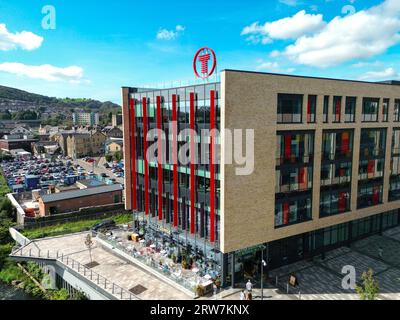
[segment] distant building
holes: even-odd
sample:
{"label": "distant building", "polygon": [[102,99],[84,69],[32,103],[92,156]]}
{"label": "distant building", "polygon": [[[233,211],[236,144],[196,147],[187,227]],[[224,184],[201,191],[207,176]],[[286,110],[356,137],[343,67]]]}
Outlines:
{"label": "distant building", "polygon": [[80,158],[87,156],[94,156],[99,155],[104,153],[105,148],[106,135],[98,131],[92,131],[88,133],[77,133],[69,134],[66,140],[67,149],[67,155],[75,159]]}
{"label": "distant building", "polygon": [[108,138],[115,138],[122,139],[123,137],[123,132],[120,128],[111,126],[107,126],[101,131],[106,134]]}
{"label": "distant building", "polygon": [[122,193],[123,187],[119,184],[112,185],[109,185],[62,192],[43,195],[38,199],[39,205],[39,212],[40,216],[46,216],[56,214],[72,212],[77,211],[82,208],[86,207],[106,205],[117,204],[122,202]]}
{"label": "distant building", "polygon": [[37,155],[43,155],[41,154],[49,155],[53,155],[57,154],[60,150],[60,147],[58,143],[54,141],[41,141],[33,143],[32,144],[32,149],[34,154]]}
{"label": "distant building", "polygon": [[[47,190],[34,190],[38,182],[38,177],[32,176],[28,178],[27,187],[18,188],[14,192],[6,195],[16,209],[17,213],[17,222],[22,225],[26,222],[26,217],[30,218],[41,217],[58,214],[65,214],[77,212],[87,208],[102,206],[108,206],[103,210],[112,210],[114,205],[120,205],[122,201],[123,187],[121,184],[113,184],[109,185],[96,180],[82,180],[73,185],[61,187],[59,186],[52,186]],[[24,192],[25,189],[33,191]]]}
{"label": "distant building", "polygon": [[76,125],[84,125],[95,126],[99,125],[99,113],[95,113],[93,112],[89,113],[81,112],[78,113],[76,112],[72,114],[73,120],[73,124]]}
{"label": "distant building", "polygon": [[122,114],[113,114],[112,117],[112,127],[117,127],[122,126]]}
{"label": "distant building", "polygon": [[32,136],[32,132],[29,128],[22,126],[18,126],[9,132],[11,133],[9,134],[14,135],[23,135]]}
{"label": "distant building", "polygon": [[22,149],[28,152],[32,152],[32,143],[39,141],[29,136],[15,135],[5,135],[2,140],[1,138],[0,141],[0,149],[1,151],[10,152],[11,150],[18,149]]}
{"label": "distant building", "polygon": [[108,154],[113,155],[118,152],[122,152],[123,150],[123,140],[108,140],[106,144],[106,152],[104,153]]}

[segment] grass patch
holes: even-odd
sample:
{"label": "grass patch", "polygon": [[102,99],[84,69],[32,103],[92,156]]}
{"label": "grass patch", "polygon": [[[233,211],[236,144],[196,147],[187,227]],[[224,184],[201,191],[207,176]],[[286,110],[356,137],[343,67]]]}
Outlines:
{"label": "grass patch", "polygon": [[87,231],[95,224],[102,221],[112,219],[118,224],[124,224],[128,223],[132,221],[132,214],[122,214],[117,216],[101,219],[85,220],[67,223],[60,224],[52,226],[48,226],[39,228],[23,230],[23,235],[30,239],[37,239],[47,237],[52,237],[67,234],[82,232]]}

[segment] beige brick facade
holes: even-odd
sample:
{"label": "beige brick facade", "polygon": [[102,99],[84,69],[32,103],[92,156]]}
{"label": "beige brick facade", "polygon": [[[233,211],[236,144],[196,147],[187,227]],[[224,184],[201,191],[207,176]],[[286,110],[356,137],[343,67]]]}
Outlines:
{"label": "beige brick facade", "polygon": [[[229,252],[350,221],[387,211],[400,208],[400,201],[388,202],[392,133],[394,127],[400,127],[400,123],[394,122],[394,100],[400,98],[400,86],[396,85],[288,76],[224,70],[221,77],[222,97],[221,127],[231,129],[255,129],[255,172],[248,176],[236,176],[234,165],[225,165],[221,170],[221,192],[222,196],[221,205],[222,218],[221,225],[221,248],[223,252]],[[277,131],[289,131],[291,130],[311,130],[315,131],[313,194],[313,217],[312,221],[275,229],[275,167]],[[354,130],[351,212],[323,218],[319,217],[322,131],[329,129],[345,129],[346,127]],[[358,210],[357,206],[360,135],[362,128],[387,128],[383,205]],[[279,93],[302,94],[306,100],[308,95],[317,95],[317,120],[315,124],[277,124],[277,97]],[[383,98],[390,98],[389,113],[389,122],[382,122],[382,112],[379,112],[379,121],[375,123],[361,123],[363,97]],[[344,103],[342,109],[341,123],[332,123],[332,114],[333,96],[345,96],[357,97],[356,123],[344,123]],[[330,96],[328,123],[323,123],[323,102],[325,94]],[[303,120],[306,119],[307,104],[303,102]]]}

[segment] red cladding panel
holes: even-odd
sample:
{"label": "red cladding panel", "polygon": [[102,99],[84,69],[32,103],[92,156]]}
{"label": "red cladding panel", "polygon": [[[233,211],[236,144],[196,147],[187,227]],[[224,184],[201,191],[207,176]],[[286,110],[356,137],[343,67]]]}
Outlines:
{"label": "red cladding panel", "polygon": [[131,162],[132,168],[131,166],[132,181],[131,185],[132,191],[132,209],[135,210],[137,209],[137,205],[136,184],[137,180],[136,175],[136,156],[135,135],[135,101],[134,99],[130,99],[130,113],[131,119],[130,119],[131,141]]}
{"label": "red cladding panel", "polygon": [[287,202],[286,201],[283,205],[283,221],[284,225],[290,224],[289,223],[289,203]]}
{"label": "red cladding panel", "polygon": [[195,94],[190,92],[190,127],[191,131],[190,142],[190,155],[191,159],[190,164],[190,198],[191,202],[190,209],[190,233],[193,234],[195,233],[195,140],[194,142],[195,137],[194,133],[195,127]]}
{"label": "red cladding panel", "polygon": [[174,213],[173,218],[173,223],[174,227],[178,227],[178,196],[179,198],[178,191],[178,177],[177,154],[177,96],[172,94],[172,114],[173,128],[172,145],[173,151],[172,149],[173,163],[173,193],[174,197],[173,202],[173,209]]}
{"label": "red cladding panel", "polygon": [[285,147],[284,151],[285,159],[287,160],[291,158],[291,135],[289,134],[284,136],[284,143]]}
{"label": "red cladding panel", "polygon": [[144,157],[144,164],[145,186],[145,212],[147,216],[149,213],[149,176],[148,171],[147,150],[147,120],[148,122],[147,115],[147,99],[145,96],[142,100],[143,116],[143,141],[144,149],[143,147]]}
{"label": "red cladding panel", "polygon": [[156,100],[156,108],[157,106],[156,115],[156,123],[158,131],[157,138],[157,143],[158,149],[157,147],[158,157],[158,217],[161,222],[163,218],[163,175],[162,162],[163,156],[161,130],[162,130],[161,115],[162,112],[161,107],[161,97],[157,95]]}
{"label": "red cladding panel", "polygon": [[211,133],[210,138],[210,241],[211,243],[215,242],[215,179],[214,148],[215,138],[214,134],[215,124],[215,91],[211,89],[210,94],[210,129]]}

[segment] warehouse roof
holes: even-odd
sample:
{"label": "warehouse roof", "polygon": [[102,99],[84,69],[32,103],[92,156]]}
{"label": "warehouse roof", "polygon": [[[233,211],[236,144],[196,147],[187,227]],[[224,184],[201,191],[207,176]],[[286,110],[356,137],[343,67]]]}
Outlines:
{"label": "warehouse roof", "polygon": [[57,193],[44,195],[41,198],[44,203],[48,203],[65,200],[84,197],[89,196],[116,191],[122,191],[123,189],[122,184],[115,184],[111,185],[103,186],[93,188],[76,190]]}

